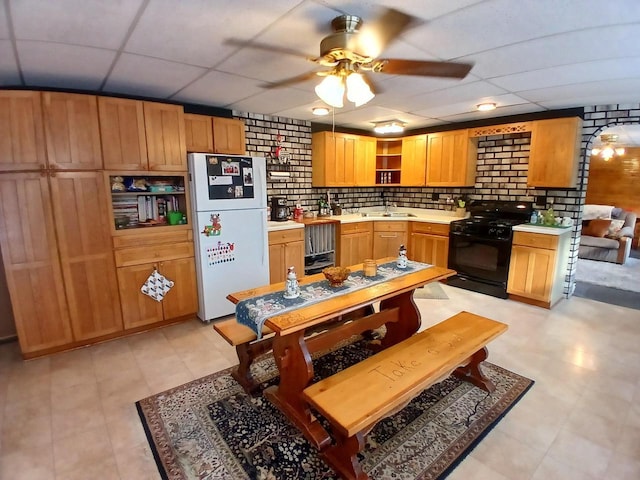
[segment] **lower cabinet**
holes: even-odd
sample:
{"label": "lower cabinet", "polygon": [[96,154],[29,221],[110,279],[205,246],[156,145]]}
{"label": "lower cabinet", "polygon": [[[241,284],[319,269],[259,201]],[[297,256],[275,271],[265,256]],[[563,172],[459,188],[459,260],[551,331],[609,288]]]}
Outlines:
{"label": "lower cabinet", "polygon": [[339,239],[337,249],[337,264],[341,266],[346,267],[359,263],[363,263],[365,259],[373,258],[373,222],[355,222],[357,223],[339,224],[337,235]]}
{"label": "lower cabinet", "polygon": [[407,241],[408,235],[407,231],[408,227],[408,222],[404,221],[376,221],[374,224],[373,249],[373,258],[378,259],[386,257],[397,257],[400,245],[407,245]]}
{"label": "lower cabinet", "polygon": [[526,232],[514,232],[514,236],[509,271],[507,291],[513,299],[520,300],[549,308],[562,298],[567,264],[568,260],[570,235],[566,233],[562,235],[549,235]]}
{"label": "lower cabinet", "polygon": [[268,233],[269,243],[269,258],[270,280],[271,284],[285,281],[288,267],[293,266],[299,280],[304,274],[304,257],[305,253],[304,242],[304,228],[295,228],[293,229],[273,231]]}
{"label": "lower cabinet", "polygon": [[[152,234],[142,235],[132,235],[125,237],[115,237],[116,250],[115,254],[124,328],[131,329],[147,326],[193,314],[197,311],[198,303],[192,234],[190,230],[184,229],[157,237]],[[141,292],[141,287],[154,270],[175,284],[159,302]],[[160,243],[170,241],[174,239],[174,243]]]}
{"label": "lower cabinet", "polygon": [[407,254],[409,259],[441,267],[447,268],[448,262],[449,238],[449,224],[425,223],[410,222],[410,236],[408,250]]}

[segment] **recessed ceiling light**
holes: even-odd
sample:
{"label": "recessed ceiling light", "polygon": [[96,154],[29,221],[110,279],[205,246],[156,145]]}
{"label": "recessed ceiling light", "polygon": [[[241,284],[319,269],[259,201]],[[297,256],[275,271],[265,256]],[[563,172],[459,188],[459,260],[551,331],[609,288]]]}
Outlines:
{"label": "recessed ceiling light", "polygon": [[326,115],[329,113],[329,109],[326,107],[315,107],[311,110],[314,115],[321,116]]}
{"label": "recessed ceiling light", "polygon": [[496,104],[494,103],[482,103],[477,105],[477,110],[480,111],[490,111],[496,109]]}

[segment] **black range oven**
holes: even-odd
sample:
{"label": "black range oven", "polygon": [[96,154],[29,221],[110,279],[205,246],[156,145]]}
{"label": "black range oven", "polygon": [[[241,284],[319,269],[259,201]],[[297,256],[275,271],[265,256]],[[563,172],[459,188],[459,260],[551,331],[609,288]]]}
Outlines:
{"label": "black range oven", "polygon": [[452,222],[450,228],[448,267],[456,271],[458,275],[448,278],[447,284],[507,299],[506,292],[513,232],[511,227],[528,221],[532,211],[532,203],[520,202],[475,201],[470,204],[470,217]]}

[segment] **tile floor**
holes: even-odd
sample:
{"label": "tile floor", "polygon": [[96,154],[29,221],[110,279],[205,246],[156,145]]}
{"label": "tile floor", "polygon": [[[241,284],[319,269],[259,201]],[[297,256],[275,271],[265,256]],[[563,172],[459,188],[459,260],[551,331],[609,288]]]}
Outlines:
{"label": "tile floor", "polygon": [[[536,380],[536,384],[448,478],[459,480],[639,479],[640,471],[640,312],[576,297],[563,301],[551,311],[444,286],[450,300],[417,300],[425,327],[464,309],[508,323],[511,329],[490,346],[490,361]],[[0,344],[0,479],[35,480],[113,479],[132,480],[160,478],[134,406],[134,401],[237,363],[234,351],[210,327],[195,320],[185,323],[78,350],[25,362],[21,361],[16,344]]]}

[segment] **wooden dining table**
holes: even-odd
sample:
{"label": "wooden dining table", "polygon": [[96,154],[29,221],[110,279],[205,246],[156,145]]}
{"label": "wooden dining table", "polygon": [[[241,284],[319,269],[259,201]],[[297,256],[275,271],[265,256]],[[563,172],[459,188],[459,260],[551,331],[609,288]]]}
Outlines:
{"label": "wooden dining table", "polygon": [[[301,394],[314,378],[314,370],[312,354],[330,349],[354,335],[372,331],[384,325],[387,331],[379,341],[372,345],[372,349],[385,349],[408,338],[417,332],[421,324],[421,315],[413,300],[413,292],[421,286],[450,277],[457,272],[446,268],[432,266],[428,268],[410,272],[404,275],[351,292],[297,308],[291,311],[268,318],[264,324],[276,333],[273,339],[273,353],[280,376],[279,384],[265,389],[264,394],[275,405],[300,429],[307,439],[319,449],[327,447],[331,442],[329,434],[319,423]],[[243,300],[284,290],[284,282],[229,294],[227,298],[236,304]],[[300,286],[324,280],[323,273],[304,277],[300,282]],[[350,267],[352,272],[364,269],[362,263]],[[379,265],[394,259],[387,258],[376,261]],[[376,312],[372,306],[377,302],[381,302]]]}

